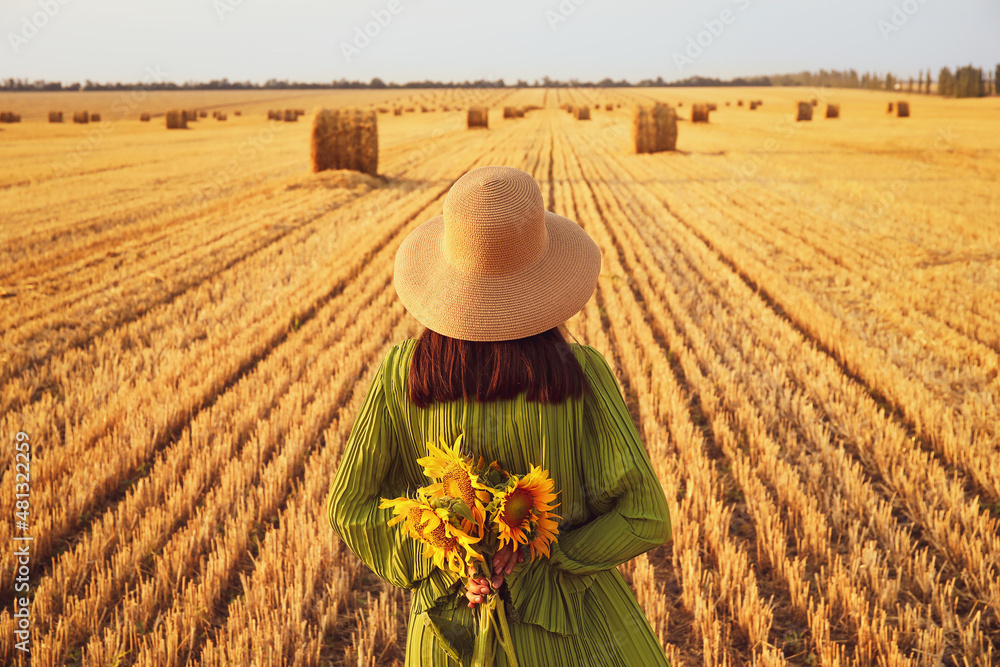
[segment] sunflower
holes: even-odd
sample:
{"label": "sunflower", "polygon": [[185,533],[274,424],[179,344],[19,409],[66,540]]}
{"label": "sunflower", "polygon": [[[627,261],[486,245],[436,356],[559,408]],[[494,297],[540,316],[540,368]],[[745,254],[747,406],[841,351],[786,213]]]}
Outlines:
{"label": "sunflower", "polygon": [[424,467],[425,474],[429,477],[441,481],[423,488],[430,497],[439,498],[456,498],[462,500],[471,512],[472,520],[462,517],[461,526],[464,533],[483,535],[486,516],[485,508],[491,499],[490,489],[482,483],[471,463],[471,457],[466,457],[461,454],[460,448],[464,433],[456,439],[453,446],[449,447],[442,435],[440,448],[429,441],[427,445],[430,455],[416,461]]}
{"label": "sunflower", "polygon": [[496,494],[494,502],[489,508],[495,512],[495,521],[501,548],[510,541],[529,546],[533,560],[538,552],[549,557],[549,544],[554,540],[558,530],[557,525],[553,518],[562,518],[551,512],[558,505],[549,505],[557,496],[552,491],[555,481],[547,476],[547,471],[532,464],[529,473],[518,478],[511,478],[506,488]]}
{"label": "sunflower", "polygon": [[387,523],[391,526],[403,522],[408,535],[426,545],[422,556],[432,559],[437,567],[450,570],[464,577],[474,575],[473,561],[485,561],[484,557],[471,546],[482,538],[469,535],[460,527],[452,523],[449,511],[443,507],[435,507],[434,500],[419,492],[417,499],[397,498],[392,500],[382,499],[379,508],[392,508],[396,516]]}

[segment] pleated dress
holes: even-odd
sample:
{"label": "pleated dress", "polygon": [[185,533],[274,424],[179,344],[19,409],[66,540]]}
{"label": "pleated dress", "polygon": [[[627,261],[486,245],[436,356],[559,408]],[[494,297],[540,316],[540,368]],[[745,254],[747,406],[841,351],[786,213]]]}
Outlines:
{"label": "pleated dress", "polygon": [[[392,508],[379,509],[380,498],[412,497],[416,488],[431,483],[416,460],[428,455],[426,443],[452,442],[464,432],[463,451],[493,461],[514,474],[526,474],[531,463],[548,470],[558,493],[559,532],[548,557],[519,563],[505,580],[517,620],[509,628],[521,667],[668,667],[664,650],[617,566],[671,539],[671,526],[666,499],[627,408],[614,375],[603,356],[590,345],[569,344],[589,380],[592,393],[554,405],[525,400],[525,391],[512,399],[484,403],[459,400],[419,408],[407,399],[407,375],[416,339],[407,339],[393,346],[382,361],[357,416],[326,500],[330,525],[353,552],[385,582],[411,590],[405,667],[468,667],[470,661],[459,662],[447,655],[436,634],[464,642],[474,634],[475,621],[466,596],[465,580],[425,559],[421,545],[406,535],[401,524],[387,526],[393,515]],[[495,665],[509,665],[504,652],[498,650]]]}

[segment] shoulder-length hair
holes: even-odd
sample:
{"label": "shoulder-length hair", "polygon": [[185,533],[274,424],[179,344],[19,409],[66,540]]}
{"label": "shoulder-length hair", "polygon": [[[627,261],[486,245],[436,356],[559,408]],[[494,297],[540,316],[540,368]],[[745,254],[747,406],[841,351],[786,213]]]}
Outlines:
{"label": "shoulder-length hair", "polygon": [[571,397],[579,399],[591,390],[584,371],[558,327],[524,338],[502,341],[469,341],[448,337],[426,328],[419,337],[412,355],[408,378],[409,400],[422,409],[435,401],[446,402],[462,398],[468,401],[488,402],[513,398],[526,391],[526,400],[557,404]]}

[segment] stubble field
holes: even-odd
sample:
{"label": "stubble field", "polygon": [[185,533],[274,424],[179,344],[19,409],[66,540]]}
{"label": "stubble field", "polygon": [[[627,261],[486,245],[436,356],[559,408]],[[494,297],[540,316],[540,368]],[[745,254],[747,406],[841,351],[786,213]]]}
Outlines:
{"label": "stubble field", "polygon": [[[22,113],[23,123],[0,125],[0,410],[3,436],[0,505],[6,518],[15,513],[15,432],[25,432],[31,442],[29,530],[0,521],[0,544],[30,533],[32,665],[402,664],[408,593],[381,584],[339,540],[326,521],[324,500],[357,409],[385,351],[421,330],[397,301],[391,282],[394,252],[409,230],[439,213],[450,185],[472,167],[499,164],[525,169],[538,180],[550,210],[578,221],[603,250],[603,266],[595,296],[567,326],[579,341],[599,348],[614,368],[670,504],[674,540],[621,567],[675,665],[996,665],[1000,658],[1000,99],[956,100],[838,89],[645,89],[212,92],[16,94],[0,96],[0,107]],[[317,108],[368,105],[413,107],[413,112],[379,114],[379,178],[343,171],[309,171],[309,120]],[[678,152],[636,156],[630,146],[631,105],[652,100],[681,103]],[[0,613],[1,661],[27,664],[13,647],[13,595],[8,593]],[[162,113],[172,106],[210,111],[188,130],[166,131]],[[102,112],[102,123],[49,125],[48,110]],[[467,131],[464,110],[471,104],[490,105],[490,128]],[[0,550],[0,590],[13,591],[16,555]],[[306,108],[295,124],[265,120],[268,108]],[[688,121],[694,101],[718,104],[707,125]],[[796,100],[819,101],[812,122],[794,122]],[[565,103],[591,105],[592,120],[576,120],[558,107]],[[502,119],[503,105],[543,106],[517,119]],[[913,117],[887,115],[886,103],[908,98]],[[841,104],[841,119],[822,118],[827,101]],[[737,103],[763,100],[755,112]]]}

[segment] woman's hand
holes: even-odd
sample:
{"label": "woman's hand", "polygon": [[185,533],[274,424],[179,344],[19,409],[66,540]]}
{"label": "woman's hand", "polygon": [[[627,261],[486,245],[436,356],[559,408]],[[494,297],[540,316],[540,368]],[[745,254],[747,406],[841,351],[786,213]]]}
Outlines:
{"label": "woman's hand", "polygon": [[497,590],[502,586],[505,575],[510,574],[516,564],[524,561],[524,553],[520,550],[515,550],[513,542],[509,542],[494,555],[492,563],[492,571],[495,573],[492,582],[484,576],[470,577],[468,581],[466,597],[468,598],[470,608],[483,601],[483,596],[491,592],[491,584],[493,590]]}

